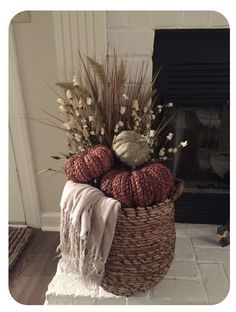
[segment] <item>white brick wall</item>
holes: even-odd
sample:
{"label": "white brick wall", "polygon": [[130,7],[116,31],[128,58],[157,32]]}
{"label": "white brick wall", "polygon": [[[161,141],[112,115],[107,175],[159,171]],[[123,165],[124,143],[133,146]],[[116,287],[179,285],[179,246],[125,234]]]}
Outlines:
{"label": "white brick wall", "polygon": [[[144,29],[133,29],[128,31],[125,29],[113,29],[109,30],[107,36],[109,44],[110,50],[110,54],[113,50],[114,46],[116,50],[119,55],[125,55],[127,50],[128,56],[147,56],[152,57],[153,48],[154,32],[152,29],[148,29],[142,28]],[[125,44],[125,49],[124,47]]]}
{"label": "white brick wall", "polygon": [[205,28],[209,27],[209,12],[207,11],[186,11],[182,13],[182,23],[181,23],[183,27],[187,27],[192,28],[192,27],[196,28]]}
{"label": "white brick wall", "polygon": [[209,17],[209,25],[212,27],[219,28],[223,27],[221,28],[226,28],[230,26],[225,16],[224,16],[220,13],[215,11],[211,11]]}
{"label": "white brick wall", "polygon": [[[137,60],[145,58],[149,60],[152,65],[152,60],[154,37],[154,29],[183,28],[225,28],[229,27],[227,19],[220,13],[213,11],[107,11],[107,42],[108,40],[110,55],[113,52],[115,47],[119,56],[123,56],[127,54],[129,57],[133,57]],[[149,70],[147,78],[150,82],[152,78],[152,70]]]}

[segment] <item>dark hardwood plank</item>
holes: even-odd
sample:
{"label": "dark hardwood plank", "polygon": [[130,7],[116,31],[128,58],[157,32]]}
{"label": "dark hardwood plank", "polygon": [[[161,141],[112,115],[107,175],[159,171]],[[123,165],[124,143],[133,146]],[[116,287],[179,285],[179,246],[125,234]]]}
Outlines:
{"label": "dark hardwood plank", "polygon": [[43,232],[40,230],[34,230],[33,238],[27,247],[26,247],[15,266],[9,274],[9,289],[12,296],[18,303],[29,305],[40,305],[44,304],[45,298],[45,293],[50,282],[55,274],[58,261],[59,260],[56,254],[56,249],[59,243],[59,232]]}

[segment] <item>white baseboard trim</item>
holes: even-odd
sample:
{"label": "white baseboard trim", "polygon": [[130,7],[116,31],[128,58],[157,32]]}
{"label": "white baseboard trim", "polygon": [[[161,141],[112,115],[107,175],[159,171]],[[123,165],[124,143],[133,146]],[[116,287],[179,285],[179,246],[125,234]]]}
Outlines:
{"label": "white baseboard trim", "polygon": [[60,213],[58,212],[49,212],[47,213],[42,213],[41,218],[41,230],[44,231],[59,231],[60,221]]}
{"label": "white baseboard trim", "polygon": [[9,223],[9,227],[21,228],[25,228],[28,226],[25,224],[11,223]]}

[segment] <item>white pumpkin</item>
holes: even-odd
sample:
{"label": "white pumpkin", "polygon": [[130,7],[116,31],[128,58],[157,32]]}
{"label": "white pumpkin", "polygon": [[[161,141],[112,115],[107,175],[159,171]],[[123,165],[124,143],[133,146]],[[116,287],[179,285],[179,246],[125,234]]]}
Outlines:
{"label": "white pumpkin", "polygon": [[116,155],[121,161],[127,165],[132,167],[133,168],[137,166],[139,166],[146,162],[150,157],[150,149],[148,144],[144,138],[138,133],[134,131],[122,131],[120,134],[115,137],[114,136],[112,148]]}

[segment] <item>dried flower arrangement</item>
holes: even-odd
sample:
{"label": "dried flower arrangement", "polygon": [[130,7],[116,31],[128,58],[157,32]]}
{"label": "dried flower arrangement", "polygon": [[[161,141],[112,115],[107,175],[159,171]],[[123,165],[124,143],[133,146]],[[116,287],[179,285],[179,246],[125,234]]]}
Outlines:
{"label": "dried flower arrangement", "polygon": [[[65,115],[64,119],[48,114],[56,120],[48,124],[65,131],[69,139],[69,153],[64,155],[66,159],[65,172],[68,180],[63,191],[61,203],[60,252],[67,262],[67,267],[75,268],[82,280],[95,282],[113,294],[129,296],[139,291],[144,291],[154,286],[169,269],[174,253],[175,232],[174,227],[174,201],[182,191],[183,187],[182,183],[175,183],[172,173],[162,162],[167,159],[167,155],[173,155],[187,145],[188,141],[180,142],[177,146],[169,147],[174,134],[165,129],[173,114],[173,103],[163,105],[157,104],[157,95],[153,87],[157,74],[152,83],[146,83],[147,62],[136,68],[134,75],[124,59],[118,60],[117,55],[107,57],[100,63],[87,56],[87,63],[79,54],[83,65],[85,76],[74,77],[71,83],[56,83],[65,91],[57,100],[60,111]],[[45,171],[59,172],[53,169],[46,169]],[[56,159],[61,159],[60,155],[52,157]],[[146,268],[152,267],[151,271]]]}
{"label": "dried flower arrangement", "polygon": [[[157,73],[151,83],[146,83],[146,77],[148,64],[144,62],[132,72],[132,68],[128,67],[125,59],[119,60],[115,52],[113,57],[106,56],[101,63],[90,57],[86,57],[87,63],[79,53],[84,68],[85,78],[74,76],[71,83],[65,82],[60,82],[56,84],[63,89],[64,94],[58,97],[57,101],[60,111],[65,114],[64,120],[47,112],[54,120],[46,124],[64,130],[69,139],[69,154],[65,155],[68,158],[77,152],[98,144],[103,145],[113,150],[116,156],[121,159],[124,163],[133,167],[140,165],[151,158],[157,160],[166,161],[170,155],[174,155],[178,150],[187,146],[188,142],[186,141],[181,142],[176,146],[166,148],[166,144],[171,142],[173,137],[173,133],[165,133],[165,141],[164,145],[160,146],[161,138],[167,125],[173,116],[173,103],[169,103],[162,105],[157,105],[157,92],[153,89],[153,85],[158,76]],[[49,168],[40,172],[54,171],[57,172],[57,170]],[[51,156],[55,159],[60,159],[60,156]]]}

